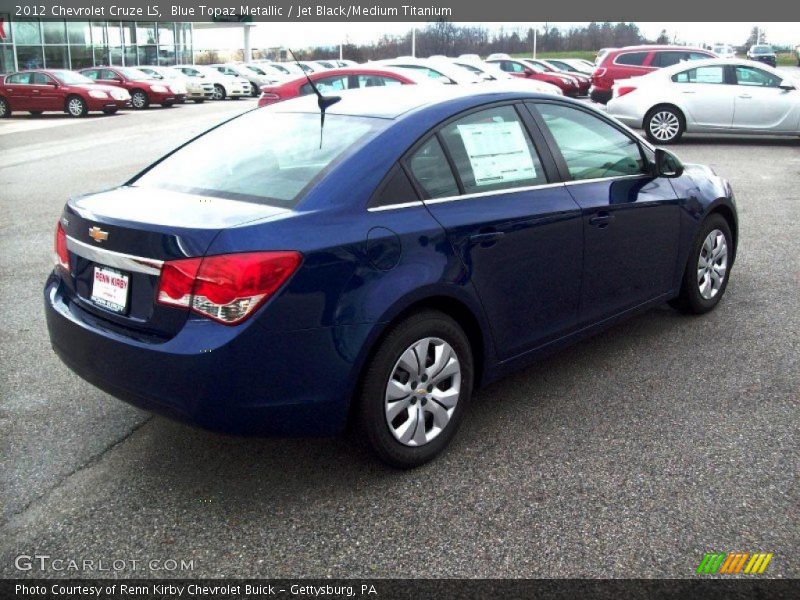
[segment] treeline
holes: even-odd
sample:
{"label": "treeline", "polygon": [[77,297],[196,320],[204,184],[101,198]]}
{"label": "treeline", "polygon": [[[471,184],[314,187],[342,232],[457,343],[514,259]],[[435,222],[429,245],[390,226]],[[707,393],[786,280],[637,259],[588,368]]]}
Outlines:
{"label": "treeline", "polygon": [[[445,21],[436,21],[416,31],[416,55],[422,57],[437,54],[455,56],[465,53],[475,53],[484,56],[495,52],[516,53],[531,52],[535,34],[532,28],[503,27],[496,31],[491,31],[483,27],[461,26]],[[547,25],[538,29],[536,43],[538,51],[595,51],[604,47],[617,47],[665,40],[646,40],[635,23],[599,23],[593,22],[587,25],[565,29]],[[384,35],[377,42],[357,45],[348,43],[344,47],[344,54],[347,58],[362,62],[411,54],[411,31],[404,35]],[[315,47],[304,53],[304,58],[311,60],[338,57],[339,47]]]}

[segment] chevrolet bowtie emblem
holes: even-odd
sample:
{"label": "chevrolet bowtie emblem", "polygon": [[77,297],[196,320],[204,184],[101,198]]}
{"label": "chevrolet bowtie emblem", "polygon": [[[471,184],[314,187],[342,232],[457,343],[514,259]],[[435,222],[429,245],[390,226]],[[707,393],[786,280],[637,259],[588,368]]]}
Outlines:
{"label": "chevrolet bowtie emblem", "polygon": [[108,232],[102,230],[98,227],[94,226],[89,229],[89,236],[95,241],[99,243],[108,239]]}

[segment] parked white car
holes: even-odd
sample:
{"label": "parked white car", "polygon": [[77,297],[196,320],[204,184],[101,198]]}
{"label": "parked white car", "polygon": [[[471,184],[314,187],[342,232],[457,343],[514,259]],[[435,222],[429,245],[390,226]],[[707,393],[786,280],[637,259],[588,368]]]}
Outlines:
{"label": "parked white car", "polygon": [[486,81],[495,81],[503,84],[504,89],[514,88],[523,91],[533,91],[557,95],[563,95],[563,92],[558,87],[548,83],[529,79],[523,79],[515,77],[505,72],[495,64],[485,62],[478,60],[460,58],[450,60],[456,65],[466,69],[481,77]]}
{"label": "parked white car", "polygon": [[482,78],[466,69],[455,65],[447,60],[436,60],[401,57],[396,59],[386,59],[372,62],[367,64],[377,64],[415,71],[424,75],[433,80],[446,84],[470,84],[482,82]]}
{"label": "parked white car", "polygon": [[229,63],[227,64],[215,64],[210,66],[225,75],[235,78],[240,78],[246,80],[250,83],[250,92],[251,96],[259,96],[261,86],[273,85],[288,78],[279,76],[277,72],[269,74],[262,70],[260,73],[255,70],[248,68],[245,64]]}
{"label": "parked white car", "polygon": [[727,44],[723,44],[714,44],[711,49],[714,54],[721,58],[728,59],[732,59],[736,57],[735,49],[731,45]]}
{"label": "parked white car", "polygon": [[595,69],[594,65],[583,60],[577,59],[560,58],[556,59],[545,59],[544,61],[559,70],[566,72],[575,72],[582,74],[591,75]]}
{"label": "parked white car", "polygon": [[800,135],[800,82],[789,78],[786,73],[758,62],[736,59],[721,59],[717,58],[680,63],[643,76],[615,82],[612,97],[607,106],[608,114],[635,128],[641,128],[653,143],[666,144],[678,141],[685,132],[741,134]]}
{"label": "parked white car", "polygon": [[177,65],[171,68],[175,69],[190,77],[197,77],[213,83],[213,99],[218,100],[222,100],[229,97],[235,99],[251,95],[251,85],[249,81],[240,77],[226,75],[211,67],[202,65],[185,65]]}
{"label": "parked white car", "polygon": [[298,76],[304,75],[306,71],[301,68],[300,66],[293,62],[278,62],[267,60],[257,60],[251,63],[266,69],[272,69],[284,75],[294,78]]}
{"label": "parked white car", "polygon": [[175,69],[169,67],[155,66],[139,66],[138,69],[155,79],[164,80],[168,81],[173,88],[177,85],[183,86],[186,91],[186,99],[191,100],[196,103],[201,103],[213,97],[213,84],[197,77],[190,77]]}

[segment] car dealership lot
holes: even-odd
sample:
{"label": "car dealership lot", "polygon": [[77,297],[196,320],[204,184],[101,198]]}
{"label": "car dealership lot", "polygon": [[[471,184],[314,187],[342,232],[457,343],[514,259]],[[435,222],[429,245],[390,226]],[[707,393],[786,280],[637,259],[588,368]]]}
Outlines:
{"label": "car dealership lot", "polygon": [[394,472],[381,467],[368,454],[340,440],[241,439],[212,434],[148,416],[96,390],[69,372],[49,349],[41,307],[41,288],[50,266],[53,227],[66,197],[118,184],[170,148],[220,119],[254,105],[251,101],[228,102],[73,121],[63,118],[46,127],[27,117],[0,123],[0,224],[0,360],[12,369],[0,370],[0,434],[3,498],[0,531],[0,573],[18,576],[12,561],[16,555],[39,553],[69,559],[194,559],[194,575],[301,576],[690,576],[705,551],[761,550],[775,553],[769,573],[797,577],[796,491],[799,304],[797,256],[800,250],[796,185],[800,171],[800,144],[797,139],[688,137],[674,149],[684,161],[708,163],[733,183],[739,205],[741,242],[727,295],[715,312],[694,319],[660,307],[479,392],[453,448],[437,461],[413,472]]}

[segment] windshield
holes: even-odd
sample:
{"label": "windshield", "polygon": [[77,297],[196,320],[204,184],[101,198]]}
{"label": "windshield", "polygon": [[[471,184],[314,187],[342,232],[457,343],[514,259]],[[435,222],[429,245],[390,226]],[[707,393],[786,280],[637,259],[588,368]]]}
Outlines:
{"label": "windshield", "polygon": [[285,74],[290,74],[290,70],[280,65],[274,64],[273,63],[272,68],[276,69]]}
{"label": "windshield", "polygon": [[144,79],[148,79],[152,77],[141,71],[138,69],[123,67],[116,67],[120,74],[129,79],[137,80]]}
{"label": "windshield", "polygon": [[385,122],[379,119],[336,115],[326,115],[322,147],[320,149],[320,115],[316,113],[276,113],[266,110],[254,110],[210,131],[157,164],[134,182],[135,186],[162,188],[182,192],[264,203],[291,208],[296,204],[306,187],[342,156],[358,147],[360,141],[378,131]]}
{"label": "windshield", "polygon": [[51,72],[54,77],[64,85],[89,84],[94,84],[95,82],[91,79],[81,74],[66,70],[56,70]]}
{"label": "windshield", "polygon": [[751,47],[751,52],[754,54],[772,54],[773,50],[771,46],[765,45],[759,45]]}
{"label": "windshield", "polygon": [[259,68],[251,65],[248,65],[246,68],[252,71],[257,74],[262,75],[266,75],[266,72]]}

